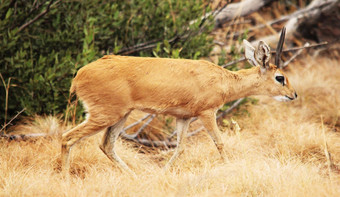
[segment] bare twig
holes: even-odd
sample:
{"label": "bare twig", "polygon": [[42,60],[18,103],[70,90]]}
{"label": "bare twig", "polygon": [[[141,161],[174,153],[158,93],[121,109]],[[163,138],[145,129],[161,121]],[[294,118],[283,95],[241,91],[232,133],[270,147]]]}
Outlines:
{"label": "bare twig", "polygon": [[10,125],[11,122],[15,119],[23,112],[27,109],[25,108],[24,108],[19,112],[6,124],[1,128],[0,132],[1,134],[3,130],[9,125]]}
{"label": "bare twig", "polygon": [[[220,118],[229,113],[239,105],[245,98],[241,98],[239,99],[235,101],[237,102],[235,102],[228,108],[220,113],[216,118],[216,120]],[[204,129],[204,126],[201,127],[189,133],[188,134],[187,136],[189,137],[194,135],[198,133],[199,132]],[[176,129],[169,137],[168,139],[170,139],[177,133]],[[191,123],[197,120],[198,118],[196,117],[191,120]]]}
{"label": "bare twig", "polygon": [[237,100],[235,101],[237,102],[235,102],[227,109],[223,111],[215,118],[218,119],[224,116],[229,113],[239,105],[245,98],[241,98]]}
{"label": "bare twig", "polygon": [[204,129],[206,127],[202,126],[201,127],[187,134],[187,137],[190,137],[198,133]]}
{"label": "bare twig", "polygon": [[[308,23],[312,23],[319,19],[324,15],[322,14],[330,13],[335,10],[336,10],[339,5],[340,5],[340,1],[338,0],[313,0],[305,9],[310,11],[303,13],[305,14],[298,14],[295,16],[291,18],[285,23],[285,27],[287,28],[287,37],[288,39],[294,35],[295,35],[295,32],[299,32],[299,28],[303,28],[303,24],[308,21]],[[277,43],[277,35],[268,35],[270,36],[262,37],[261,40],[269,44],[273,44]]]}
{"label": "bare twig", "polygon": [[157,115],[153,114],[151,116],[141,128],[140,126],[140,129],[136,132],[135,136],[136,134],[136,136],[144,130],[151,122],[156,116]]}
{"label": "bare twig", "polygon": [[145,115],[144,117],[137,121],[129,125],[122,130],[125,131],[137,125],[146,119],[150,116],[152,115],[150,114]]}
{"label": "bare twig", "polygon": [[249,24],[253,21],[249,20],[245,20],[243,21],[239,21],[235,22],[234,20],[234,22],[230,22],[230,23],[223,25],[226,26],[238,25],[245,24]]}
{"label": "bare twig", "polygon": [[[176,135],[177,134],[177,130],[175,129],[172,134],[167,138],[170,139]],[[198,121],[198,117],[193,117],[190,122],[190,125],[193,121],[194,123],[197,119]]]}
{"label": "bare twig", "polygon": [[[290,52],[295,51],[303,50],[304,49],[317,47],[321,46],[326,45],[329,43],[327,42],[320,42],[322,43],[310,44],[306,45],[306,44],[302,47],[295,47],[288,49],[283,50],[282,53]],[[241,58],[231,61],[226,64],[222,65],[223,68],[226,68],[232,65],[246,60],[245,57],[241,57]],[[275,51],[271,51],[272,54],[276,54],[276,52]],[[295,56],[294,58],[296,58]]]}
{"label": "bare twig", "polygon": [[[229,113],[241,103],[245,98],[241,98],[239,99],[235,102],[234,104],[227,109],[225,110],[216,117],[216,119],[218,119]],[[189,137],[194,135],[198,133],[204,129],[204,126],[201,126],[201,127],[189,133],[188,134],[187,136]]]}
{"label": "bare twig", "polygon": [[[127,128],[127,126],[121,133],[122,137],[126,139],[133,139],[137,138],[140,133],[147,127],[156,116],[155,114],[149,114],[145,117],[150,117],[145,123],[146,124],[142,125],[136,133],[130,135],[125,132]],[[142,119],[141,118],[140,122],[137,121],[137,122],[137,124],[144,120]],[[145,120],[147,118],[143,119]],[[134,123],[132,124],[135,124],[136,122]]]}
{"label": "bare twig", "polygon": [[217,40],[213,40],[213,43],[218,45],[223,46],[225,45],[225,43]]}
{"label": "bare twig", "polygon": [[132,53],[141,51],[153,48],[157,46],[157,42],[161,41],[161,39],[157,39],[157,40],[148,41],[143,43],[137,44],[133,46],[121,49],[121,50],[116,53],[118,54],[127,55]]}
{"label": "bare twig", "polygon": [[[306,48],[302,48],[298,50],[290,59],[285,62],[284,63],[282,66],[282,68],[284,68],[290,64],[294,59],[302,53],[303,49],[304,49]],[[304,46],[304,47],[308,47],[310,44],[307,42]]]}
{"label": "bare twig", "polygon": [[227,63],[227,64],[222,65],[223,68],[225,68],[237,63],[247,60],[246,59],[245,57],[240,57],[242,58],[237,59]]}
{"label": "bare twig", "polygon": [[[206,20],[206,18],[210,17],[208,16],[213,16],[214,19],[221,11],[227,7],[230,2],[229,0],[227,3],[228,4],[226,4],[222,7],[217,10],[207,13],[203,14],[205,15],[200,18],[201,21]],[[200,19],[195,19],[191,21],[190,20],[189,25],[191,25],[197,22]]]}
{"label": "bare twig", "polygon": [[[312,48],[321,46],[326,45],[328,45],[328,42],[324,41],[326,42],[317,43],[315,44],[311,44],[307,46],[298,47],[294,47],[289,49],[286,49],[282,51],[283,53],[288,52],[296,51],[302,49]],[[275,54],[275,51],[273,51],[272,54]]]}
{"label": "bare twig", "polygon": [[54,3],[54,0],[51,0],[44,11],[39,14],[31,20],[20,26],[17,33],[21,32],[23,30],[28,27],[28,26],[32,24],[45,15],[49,12],[50,8],[52,5],[52,4],[54,5],[60,2],[62,0],[59,0]]}
{"label": "bare twig", "polygon": [[[142,51],[151,49],[156,47],[157,46],[157,42],[159,42],[162,40],[160,39],[156,39],[158,40],[154,40],[143,43],[138,44],[131,47],[126,48],[122,49],[121,50],[117,52],[117,54],[126,55]],[[187,35],[181,35],[183,36],[177,35],[176,35],[168,41],[171,45],[172,44],[176,41],[180,40],[187,37]]]}
{"label": "bare twig", "polygon": [[26,16],[26,18],[29,18],[33,12],[40,8],[42,5],[46,5],[45,4],[48,0],[43,1],[39,3],[38,0],[34,0],[33,4],[32,5],[30,10]]}
{"label": "bare twig", "polygon": [[[309,12],[314,10],[319,9],[330,4],[333,2],[326,1],[316,6],[303,8],[297,11],[287,15],[281,16],[281,17],[270,21],[264,24],[260,24],[252,27],[246,30],[241,31],[239,32],[235,32],[233,35],[233,37],[237,37],[237,36],[241,35],[246,32],[251,32],[255,30],[263,28],[267,26],[271,26],[275,24],[289,20],[296,17],[301,16]],[[229,36],[231,35],[227,36],[227,39],[231,37]]]}
{"label": "bare twig", "polygon": [[[126,55],[142,51],[149,50],[156,47],[158,42],[162,41],[162,39],[157,39],[153,40],[142,43],[137,44],[133,46],[122,49],[121,50],[117,52],[117,54]],[[173,45],[177,42],[181,40],[183,40],[183,42],[187,42],[187,40],[192,38],[193,36],[194,35],[202,33],[205,27],[204,25],[209,15],[205,14],[204,15],[201,19],[199,26],[200,27],[197,32],[190,31],[189,28],[180,35],[176,35],[168,41],[170,45],[171,44]],[[222,8],[218,11],[216,11],[216,14],[220,12],[223,8]],[[188,23],[191,25],[195,22],[192,21]]]}

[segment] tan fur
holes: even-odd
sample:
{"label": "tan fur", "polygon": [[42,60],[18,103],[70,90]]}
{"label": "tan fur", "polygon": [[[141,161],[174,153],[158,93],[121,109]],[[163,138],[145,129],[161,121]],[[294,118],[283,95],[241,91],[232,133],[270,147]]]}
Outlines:
{"label": "tan fur", "polygon": [[[124,123],[128,114],[135,109],[151,113],[168,114],[175,116],[178,120],[178,127],[186,129],[191,117],[197,117],[201,119],[223,157],[224,151],[215,119],[216,111],[225,103],[240,98],[252,95],[287,96],[294,98],[295,92],[287,80],[287,84],[283,86],[275,81],[275,72],[284,75],[282,70],[278,69],[275,65],[270,65],[263,74],[259,66],[249,69],[232,72],[206,61],[197,60],[154,58],[130,57],[108,55],[81,68],[74,79],[70,91],[71,93],[76,92],[77,96],[86,104],[89,116],[85,122],[65,133],[62,138],[62,152],[63,164],[68,171],[68,156],[70,147],[83,138],[94,134],[103,129],[108,128],[103,140],[102,150],[110,159],[118,162],[120,166],[129,171],[127,167],[114,152],[114,141],[119,136],[110,133],[117,133]],[[111,144],[106,146],[110,142]]]}

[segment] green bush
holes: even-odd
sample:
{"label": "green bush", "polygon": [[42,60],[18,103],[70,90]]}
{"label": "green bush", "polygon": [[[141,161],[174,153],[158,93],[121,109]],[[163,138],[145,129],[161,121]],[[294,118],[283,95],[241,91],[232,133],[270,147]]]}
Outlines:
{"label": "green bush", "polygon": [[[112,53],[118,53],[139,56],[151,56],[180,58],[196,58],[207,55],[211,48],[211,40],[207,36],[213,25],[210,19],[204,22],[204,33],[198,33],[202,26],[201,19],[190,25],[190,20],[199,19],[210,9],[202,0],[179,1],[175,0],[152,0],[104,1],[96,0],[42,1],[38,0],[16,1],[1,0],[0,7],[0,74],[3,79],[0,89],[0,123],[4,123],[7,108],[7,121],[21,109],[26,108],[24,113],[28,115],[35,114],[59,114],[65,112],[68,99],[71,80],[79,68],[105,54]],[[145,43],[147,50],[138,50],[130,47]],[[8,102],[6,98],[6,87],[8,83]],[[35,20],[37,16],[46,11],[46,14]]]}

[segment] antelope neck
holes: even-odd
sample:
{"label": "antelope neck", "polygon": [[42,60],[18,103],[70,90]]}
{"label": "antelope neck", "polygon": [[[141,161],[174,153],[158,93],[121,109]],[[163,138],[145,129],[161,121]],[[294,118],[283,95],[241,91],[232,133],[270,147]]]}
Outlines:
{"label": "antelope neck", "polygon": [[224,86],[225,97],[224,98],[225,102],[233,101],[234,100],[248,96],[253,95],[257,95],[261,90],[259,89],[261,76],[260,78],[260,69],[257,65],[257,67],[253,67],[249,69],[243,69],[235,72],[231,71],[225,70],[225,80],[223,84]]}

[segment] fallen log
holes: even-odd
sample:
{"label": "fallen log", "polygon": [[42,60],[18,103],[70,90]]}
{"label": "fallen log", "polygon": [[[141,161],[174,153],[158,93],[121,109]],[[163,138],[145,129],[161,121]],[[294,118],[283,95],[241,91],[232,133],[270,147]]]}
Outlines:
{"label": "fallen log", "polygon": [[[319,25],[320,21],[324,21],[331,20],[334,18],[334,15],[329,15],[329,13],[336,12],[340,9],[340,0],[313,0],[307,7],[297,11],[290,15],[289,19],[285,25],[287,30],[286,36],[287,40],[293,36],[301,35],[301,32],[313,32],[311,28],[317,29]],[[278,35],[271,35],[270,36],[259,38],[251,43],[256,46],[260,39],[270,45],[276,45],[278,41]],[[335,37],[340,36],[340,23],[338,19],[334,24],[333,28],[337,26],[338,32]],[[317,42],[325,41],[325,39],[316,39]]]}
{"label": "fallen log", "polygon": [[[225,23],[232,20],[237,17],[240,17],[248,15],[258,10],[267,4],[275,0],[245,0],[237,3],[233,3],[229,4],[226,6],[217,14],[216,15],[214,19],[215,21],[215,27],[220,27]],[[215,15],[215,11],[211,14]]]}

